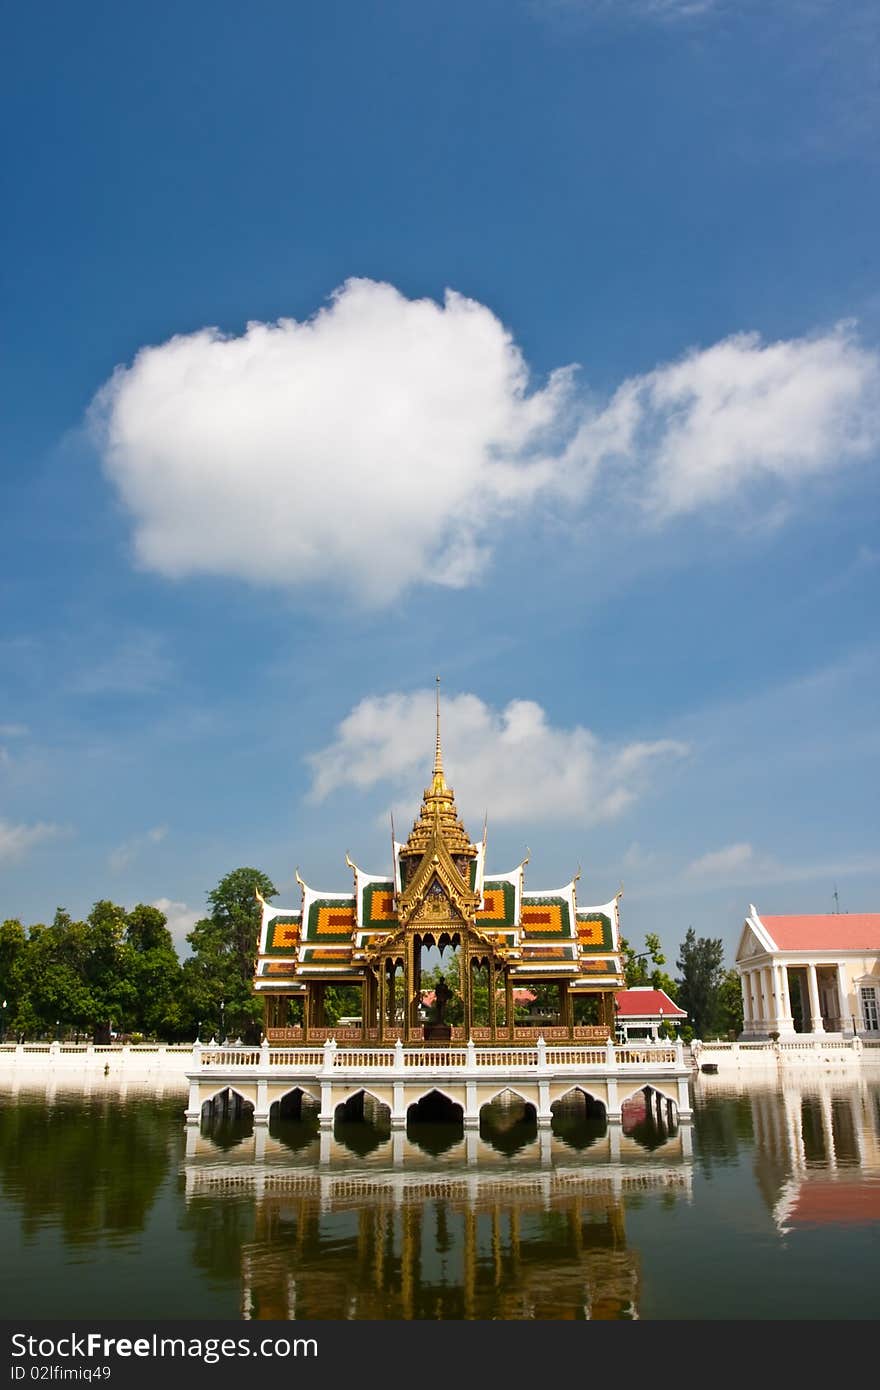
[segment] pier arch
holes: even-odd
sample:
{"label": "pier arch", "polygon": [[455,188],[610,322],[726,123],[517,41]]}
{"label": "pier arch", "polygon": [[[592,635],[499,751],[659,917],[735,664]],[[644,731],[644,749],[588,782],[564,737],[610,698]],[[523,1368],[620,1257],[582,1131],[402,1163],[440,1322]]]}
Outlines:
{"label": "pier arch", "polygon": [[320,1098],[301,1086],[295,1086],[285,1091],[273,1099],[269,1108],[269,1121],[282,1120],[300,1121],[304,1119],[316,1118],[320,1109]]}

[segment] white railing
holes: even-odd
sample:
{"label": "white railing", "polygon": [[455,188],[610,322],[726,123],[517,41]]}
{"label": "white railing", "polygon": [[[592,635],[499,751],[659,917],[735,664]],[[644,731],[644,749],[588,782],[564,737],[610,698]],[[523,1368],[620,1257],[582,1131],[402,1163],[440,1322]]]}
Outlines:
{"label": "white railing", "polygon": [[280,1048],[274,1047],[196,1047],[193,1054],[197,1069],[216,1071],[264,1070],[321,1074],[344,1072],[400,1074],[449,1072],[466,1072],[603,1071],[631,1068],[680,1071],[686,1064],[681,1046],[548,1046],[542,1043],[535,1047],[470,1046],[353,1048],[340,1046],[330,1040],[321,1047]]}

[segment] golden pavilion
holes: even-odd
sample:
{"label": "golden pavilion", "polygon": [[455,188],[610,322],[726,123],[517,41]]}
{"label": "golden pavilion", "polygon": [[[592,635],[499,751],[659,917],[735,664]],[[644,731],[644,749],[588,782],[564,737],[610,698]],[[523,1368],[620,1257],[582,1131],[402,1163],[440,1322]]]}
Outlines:
{"label": "golden pavilion", "polygon": [[[480,842],[473,842],[459,817],[452,788],[446,782],[441,745],[438,690],[436,746],[431,780],[406,842],[397,842],[392,831],[393,865],[391,875],[367,874],[346,855],[354,886],[348,893],[316,891],[296,875],[302,898],[299,910],[276,907],[263,900],[254,987],[265,1004],[265,1034],[270,1044],[317,1043],[332,1038],[350,1044],[521,1043],[604,1040],[614,1035],[614,994],[623,984],[619,921],[619,894],[601,906],[579,906],[576,891],[578,875],[561,889],[531,891],[525,888],[526,857],[513,871],[498,875],[486,871],[486,827]],[[436,974],[423,980],[424,962],[441,961],[442,981]],[[340,997],[350,1006],[339,1016]]]}

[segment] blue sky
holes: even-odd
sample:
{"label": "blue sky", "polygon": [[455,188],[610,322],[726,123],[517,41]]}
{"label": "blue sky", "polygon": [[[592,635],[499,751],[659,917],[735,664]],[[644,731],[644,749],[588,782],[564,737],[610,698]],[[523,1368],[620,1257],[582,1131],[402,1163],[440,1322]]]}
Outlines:
{"label": "blue sky", "polygon": [[530,849],[529,887],[559,887],[580,867],[579,902],[604,903],[624,881],[623,926],[632,939],[657,929],[672,960],[688,925],[733,949],[747,908],[788,912],[880,909],[877,833],[880,348],[878,12],[863,0],[524,0],[361,4],[42,5],[8,12],[2,63],[2,548],[0,663],[0,911],[32,922],[106,898],[166,903],[179,941],[223,873],[253,863],[295,903],[294,867],[317,888],[346,889],[345,852],[376,873],[389,866],[389,809],[405,831],[430,768],[432,679],[443,675],[446,765],[472,836],[489,813],[489,867],[506,872]]}

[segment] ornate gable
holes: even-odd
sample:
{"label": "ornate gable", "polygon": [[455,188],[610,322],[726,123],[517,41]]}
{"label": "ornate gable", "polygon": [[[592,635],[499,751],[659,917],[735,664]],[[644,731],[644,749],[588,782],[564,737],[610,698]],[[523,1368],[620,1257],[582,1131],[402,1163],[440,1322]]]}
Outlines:
{"label": "ornate gable", "polygon": [[475,869],[478,858],[478,848],[470,839],[458,815],[453,792],[445,780],[440,739],[438,695],[436,751],[431,785],[425,790],[420,814],[399,854],[401,890],[398,901],[398,919],[402,925],[453,920],[471,924],[481,903],[481,893],[475,889]]}

